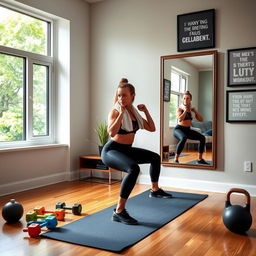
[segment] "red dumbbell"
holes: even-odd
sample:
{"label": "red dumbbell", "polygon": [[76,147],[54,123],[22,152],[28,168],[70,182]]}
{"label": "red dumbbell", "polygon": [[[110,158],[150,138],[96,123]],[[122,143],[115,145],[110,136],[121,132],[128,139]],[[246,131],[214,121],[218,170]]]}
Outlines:
{"label": "red dumbbell", "polygon": [[28,232],[28,233],[30,237],[35,237],[39,236],[40,232],[41,234],[41,229],[40,224],[34,223],[33,223],[29,225],[28,228],[23,229],[23,232]]}
{"label": "red dumbbell", "polygon": [[46,213],[54,213],[56,216],[57,220],[62,221],[64,220],[65,216],[65,210],[63,209],[58,209],[54,211],[51,211],[45,210],[45,207],[39,206],[38,206],[34,208],[34,211],[39,215],[44,215]]}
{"label": "red dumbbell", "polygon": [[28,228],[24,229],[23,228],[23,232],[28,232],[31,238],[32,237],[38,237],[41,232],[41,228],[46,226],[48,229],[52,229],[56,227],[58,223],[56,217],[57,216],[50,216],[46,218],[42,221],[32,221],[28,222]]}

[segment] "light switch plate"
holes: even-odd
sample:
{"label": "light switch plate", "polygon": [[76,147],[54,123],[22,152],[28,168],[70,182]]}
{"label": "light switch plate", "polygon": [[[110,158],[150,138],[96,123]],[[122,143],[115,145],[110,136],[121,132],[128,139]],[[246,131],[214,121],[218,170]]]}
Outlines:
{"label": "light switch plate", "polygon": [[244,171],[247,172],[252,172],[252,162],[250,161],[244,161]]}

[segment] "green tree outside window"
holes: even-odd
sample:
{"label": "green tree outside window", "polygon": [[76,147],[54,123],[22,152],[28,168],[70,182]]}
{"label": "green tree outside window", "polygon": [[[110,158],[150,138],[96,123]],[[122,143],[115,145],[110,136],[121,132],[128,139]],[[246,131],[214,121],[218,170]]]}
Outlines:
{"label": "green tree outside window", "polygon": [[[4,51],[0,53],[0,141],[17,141],[24,140],[25,134],[25,109],[26,101],[25,96],[26,62],[26,58],[24,57],[7,54]],[[38,54],[47,55],[47,22],[8,9],[0,6],[0,45]],[[47,131],[46,123],[46,112],[45,108],[47,103],[45,98],[46,94],[46,87],[47,83],[44,80],[46,76],[44,68],[37,68],[33,74],[35,84],[33,85],[35,92],[33,96],[33,102],[36,102],[33,118],[33,131],[35,135],[45,135]]]}

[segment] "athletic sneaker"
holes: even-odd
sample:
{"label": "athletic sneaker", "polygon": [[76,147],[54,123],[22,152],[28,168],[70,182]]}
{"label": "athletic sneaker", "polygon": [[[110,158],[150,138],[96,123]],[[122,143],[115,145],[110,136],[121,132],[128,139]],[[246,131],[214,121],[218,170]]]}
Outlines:
{"label": "athletic sneaker", "polygon": [[117,213],[115,208],[113,212],[112,219],[113,221],[120,222],[124,224],[131,225],[137,225],[138,223],[138,221],[130,216],[126,210],[125,208],[122,212],[118,213]]}
{"label": "athletic sneaker", "polygon": [[208,163],[203,159],[199,160],[197,160],[197,164],[202,164],[209,165],[209,163]]}
{"label": "athletic sneaker", "polygon": [[177,163],[178,165],[179,161],[180,160],[175,159],[173,162],[173,163]]}
{"label": "athletic sneaker", "polygon": [[171,194],[167,193],[161,189],[160,189],[156,191],[153,191],[151,188],[150,192],[149,197],[166,198],[171,198],[172,196]]}

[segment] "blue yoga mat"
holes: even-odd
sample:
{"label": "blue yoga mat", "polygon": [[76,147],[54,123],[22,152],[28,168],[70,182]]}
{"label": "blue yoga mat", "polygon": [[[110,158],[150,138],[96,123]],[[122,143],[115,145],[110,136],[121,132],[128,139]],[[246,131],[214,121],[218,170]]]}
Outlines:
{"label": "blue yoga mat", "polygon": [[107,250],[115,252],[120,252],[130,246],[138,242],[180,215],[207,197],[205,194],[196,194],[168,191],[174,196],[168,199],[158,198],[149,198],[149,190],[131,198],[127,201],[126,208],[130,215],[138,220],[139,225],[127,225],[117,222],[111,220],[112,213],[115,205],[94,214],[82,218],[78,220],[40,235],[44,237],[95,248]]}
{"label": "blue yoga mat", "polygon": [[[204,165],[202,164],[198,164],[197,161],[198,160],[195,160],[188,162],[185,164],[189,164],[200,165]],[[206,160],[206,161],[208,164],[209,165],[212,165],[212,161],[210,161]],[[206,165],[206,166],[207,166],[207,165]]]}

